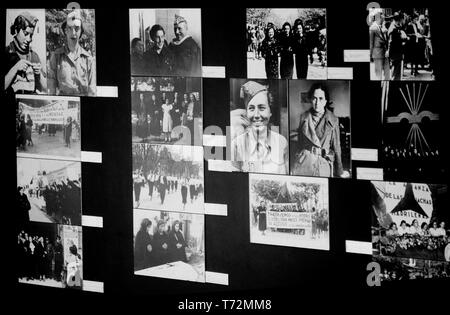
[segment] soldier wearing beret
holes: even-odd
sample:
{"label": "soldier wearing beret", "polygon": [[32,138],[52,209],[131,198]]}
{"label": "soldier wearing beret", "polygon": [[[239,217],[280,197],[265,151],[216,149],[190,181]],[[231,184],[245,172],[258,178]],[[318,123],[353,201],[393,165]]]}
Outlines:
{"label": "soldier wearing beret", "polygon": [[38,19],[28,12],[23,12],[15,18],[13,25],[10,28],[10,32],[13,37],[13,41],[6,47],[4,56],[5,68],[5,74],[4,88],[9,99],[14,99],[14,93],[28,93],[44,92],[46,88],[45,83],[45,73],[42,68],[40,59],[36,52],[31,47],[33,36]]}
{"label": "soldier wearing beret", "polygon": [[233,139],[231,146],[231,158],[233,161],[242,162],[242,171],[284,174],[288,174],[288,143],[284,136],[270,129],[270,119],[272,115],[269,103],[269,92],[267,86],[254,81],[247,81],[241,88],[240,94],[244,101],[249,122],[250,123],[245,132]]}
{"label": "soldier wearing beret", "polygon": [[51,55],[48,67],[48,89],[50,94],[65,95],[73,95],[96,96],[96,80],[95,61],[92,55],[80,46],[80,38],[84,30],[81,15],[79,10],[74,10],[67,15],[67,19],[62,25],[62,29],[65,36],[65,45],[55,50]]}

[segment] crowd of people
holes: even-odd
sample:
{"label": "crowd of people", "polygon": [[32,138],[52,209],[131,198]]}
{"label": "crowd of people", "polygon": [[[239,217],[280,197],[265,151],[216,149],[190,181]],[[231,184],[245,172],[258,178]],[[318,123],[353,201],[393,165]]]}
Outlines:
{"label": "crowd of people", "polygon": [[389,237],[401,236],[407,234],[424,236],[441,237],[446,237],[448,232],[445,228],[445,221],[440,222],[439,227],[437,221],[433,221],[431,227],[424,221],[420,226],[417,219],[414,219],[409,225],[405,220],[401,220],[400,227],[397,227],[397,224],[394,222],[391,223],[389,228],[386,232],[386,235]]}
{"label": "crowd of people", "polygon": [[152,221],[147,218],[143,219],[141,223],[140,229],[135,236],[134,258],[135,270],[139,270],[172,262],[178,261],[187,262],[186,249],[189,247],[185,239],[181,221],[175,220],[171,227],[167,219],[162,219],[156,220],[157,223],[157,227],[152,227]]}
{"label": "crowd of people", "polygon": [[423,148],[423,150],[419,150],[414,144],[411,144],[407,147],[399,147],[392,145],[387,144],[384,148],[384,155],[387,159],[398,160],[434,160],[432,159],[438,160],[440,157],[438,149],[427,149]]}
{"label": "crowd of people", "polygon": [[199,195],[203,194],[204,188],[201,180],[197,177],[187,177],[168,175],[158,172],[150,172],[146,175],[138,169],[133,174],[133,183],[136,207],[139,207],[141,196],[141,190],[146,184],[148,188],[148,198],[153,201],[153,197],[160,198],[160,204],[163,205],[167,196],[178,193],[180,191],[181,202],[184,210],[188,201],[188,195],[191,204],[198,199]]}
{"label": "crowd of people", "polygon": [[248,50],[252,55],[251,59],[264,59],[266,75],[267,79],[292,79],[293,75],[294,61],[295,60],[297,79],[304,79],[307,77],[309,64],[313,64],[314,60],[314,53],[316,53],[322,66],[326,65],[326,33],[324,28],[321,29],[319,24],[303,21],[297,18],[292,26],[288,21],[284,23],[281,28],[276,26],[270,22],[266,24],[262,23],[247,26],[247,44]]}
{"label": "crowd of people", "polygon": [[67,178],[50,182],[46,173],[46,171],[38,171],[37,175],[32,178],[29,184],[23,187],[29,198],[32,198],[42,205],[40,210],[45,212],[49,216],[53,218],[57,222],[69,225],[79,225],[81,222],[81,185],[79,180],[72,180]]}
{"label": "crowd of people", "polygon": [[430,24],[428,15],[415,12],[409,15],[400,11],[395,12],[392,16],[386,17],[382,9],[374,9],[370,15],[371,24],[369,28],[370,40],[370,60],[374,63],[375,77],[376,80],[402,80],[404,76],[404,70],[409,64],[410,74],[412,77],[419,76],[419,66],[423,69],[427,68],[428,71],[433,72],[433,51],[431,43]]}
{"label": "crowd of people", "polygon": [[49,238],[38,234],[32,235],[22,230],[18,235],[17,244],[17,273],[19,279],[24,279],[28,281],[33,280],[45,281],[49,279],[53,279],[59,282],[63,281],[63,269],[64,265],[63,246],[61,242],[61,238],[58,235],[54,244]]}
{"label": "crowd of people", "polygon": [[172,132],[175,126],[180,126],[188,128],[191,134],[189,140],[193,139],[194,134],[195,118],[201,117],[201,105],[195,93],[183,93],[182,100],[178,92],[169,93],[164,92],[160,93],[139,93],[139,103],[134,107],[136,127],[136,136],[140,138],[143,143],[149,140],[159,140],[168,143],[183,137],[182,131],[176,134]]}
{"label": "crowd of people", "polygon": [[166,31],[161,25],[156,24],[146,29],[146,33],[149,35],[150,41],[146,43],[139,37],[133,38],[131,42],[131,70],[133,75],[160,75],[167,76],[171,75],[186,76],[200,76],[201,72],[201,50],[198,44],[188,32],[188,23],[186,19],[179,15],[175,15],[174,24],[174,32],[175,38],[168,44],[166,37]]}

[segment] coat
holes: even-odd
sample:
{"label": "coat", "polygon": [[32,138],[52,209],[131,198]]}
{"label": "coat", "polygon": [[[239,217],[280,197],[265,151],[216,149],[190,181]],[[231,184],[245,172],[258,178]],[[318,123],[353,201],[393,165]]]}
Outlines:
{"label": "coat", "polygon": [[[331,177],[341,175],[343,171],[341,155],[339,120],[330,110],[326,109],[324,114],[315,129],[312,120],[312,115],[310,111],[303,113],[300,117],[300,121],[298,131],[298,138],[299,152],[295,153],[294,162],[291,171],[292,175],[315,176]],[[314,155],[313,150],[320,153]]]}
{"label": "coat", "polygon": [[382,28],[381,26],[374,22],[369,28],[370,42],[370,57],[374,59],[384,59],[386,55],[386,52],[388,48],[388,39],[387,30]]}

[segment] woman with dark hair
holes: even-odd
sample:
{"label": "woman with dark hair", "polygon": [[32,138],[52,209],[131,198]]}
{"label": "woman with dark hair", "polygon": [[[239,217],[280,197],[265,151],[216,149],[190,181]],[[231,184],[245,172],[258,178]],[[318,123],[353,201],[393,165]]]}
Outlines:
{"label": "woman with dark hair", "polygon": [[295,55],[295,59],[297,79],[306,79],[308,71],[308,50],[305,32],[304,31],[303,23],[300,19],[296,19],[294,24],[293,35],[293,52]]}
{"label": "woman with dark hair", "polygon": [[298,151],[294,153],[293,162],[291,169],[291,174],[307,176],[336,177],[346,176],[343,170],[341,156],[339,121],[332,111],[328,89],[325,83],[320,82],[312,85],[307,94],[312,106],[309,110],[301,114],[298,130]]}
{"label": "woman with dark hair", "polygon": [[389,227],[390,228],[386,231],[386,235],[389,237],[394,237],[399,235],[397,226],[395,222],[392,222]]}
{"label": "woman with dark hair", "polygon": [[275,28],[270,26],[267,30],[267,35],[264,39],[261,46],[261,54],[265,61],[265,65],[266,77],[269,79],[278,79],[279,73],[278,69],[279,65],[278,57],[279,49],[278,42],[275,38]]}
{"label": "woman with dark hair", "polygon": [[164,28],[158,24],[154,24],[150,30],[150,37],[154,44],[148,49],[144,55],[144,62],[146,66],[146,73],[149,75],[171,75],[173,70],[173,63],[174,65],[173,55],[169,49],[168,44],[166,40],[166,34]]}
{"label": "woman with dark hair", "polygon": [[184,238],[181,228],[181,222],[177,220],[172,224],[172,229],[169,234],[169,248],[171,261],[180,261],[187,262],[186,251],[185,249],[187,245]]}
{"label": "woman with dark hair", "polygon": [[181,194],[182,198],[183,210],[185,210],[185,208],[187,201],[187,194],[188,190],[189,182],[188,178],[184,178],[181,182]]}
{"label": "woman with dark hair", "polygon": [[400,236],[406,234],[410,233],[409,232],[409,228],[408,230],[407,224],[405,220],[402,220],[400,224],[400,229],[399,227],[398,232]]}
{"label": "woman with dark hair", "polygon": [[159,220],[157,224],[157,231],[154,236],[153,239],[154,248],[153,246],[155,261],[155,265],[161,265],[169,262],[170,260],[168,249],[169,249],[169,239],[167,234],[165,230],[165,223],[163,220]]}
{"label": "woman with dark hair", "polygon": [[191,134],[191,139],[193,139],[194,133],[194,118],[198,116],[200,112],[200,110],[198,102],[196,97],[194,93],[190,93],[189,96],[189,101],[187,105],[186,112],[186,125],[189,129]]}
{"label": "woman with dark hair", "polygon": [[430,234],[428,228],[428,224],[425,222],[424,221],[421,225],[421,230],[420,234],[423,236],[429,236]]}
{"label": "woman with dark hair", "polygon": [[17,186],[17,215],[18,227],[22,227],[27,223],[30,221],[29,212],[31,208],[31,206],[27,196],[25,195],[23,191],[23,187],[19,186],[18,188]]}
{"label": "woman with dark hair", "polygon": [[26,127],[26,139],[27,145],[32,146],[33,146],[32,135],[32,130],[33,122],[29,114],[27,114]]}
{"label": "woman with dark hair", "polygon": [[134,257],[134,271],[139,270],[147,268],[153,265],[153,250],[152,237],[150,234],[152,223],[148,218],[144,218],[141,223],[140,229],[136,234],[135,238]]}
{"label": "woman with dark hair", "polygon": [[282,26],[282,31],[279,37],[280,53],[280,74],[282,79],[292,79],[294,62],[293,55],[293,45],[294,43],[290,23],[286,22]]}
{"label": "woman with dark hair", "polygon": [[68,116],[67,119],[66,123],[64,125],[64,132],[65,146],[70,148],[71,143],[72,127],[72,117]]}
{"label": "woman with dark hair", "polygon": [[143,72],[144,68],[144,61],[143,57],[144,51],[144,47],[141,39],[139,38],[134,38],[131,42],[131,54],[130,58],[131,62],[131,73],[135,75],[137,74],[141,74]]}

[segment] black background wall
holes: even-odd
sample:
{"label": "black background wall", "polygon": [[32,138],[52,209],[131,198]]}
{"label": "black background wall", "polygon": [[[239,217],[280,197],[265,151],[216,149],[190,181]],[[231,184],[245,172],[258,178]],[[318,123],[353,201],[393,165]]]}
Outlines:
{"label": "black background wall", "polygon": [[[66,290],[18,284],[14,272],[14,245],[17,239],[12,227],[15,184],[14,108],[3,106],[2,138],[6,142],[2,155],[7,177],[3,175],[2,203],[3,225],[2,260],[8,263],[3,276],[3,286],[14,299],[21,301],[23,296],[38,301],[51,299],[56,306],[70,300],[80,303],[87,301],[111,303],[119,300],[126,304],[163,305],[165,310],[176,310],[177,302],[187,298],[201,300],[229,298],[274,298],[273,309],[285,307],[301,308],[306,303],[320,308],[322,304],[310,304],[316,299],[325,301],[331,297],[342,296],[349,302],[358,297],[373,301],[381,297],[383,303],[389,302],[388,296],[404,297],[420,292],[434,295],[449,287],[450,280],[435,280],[399,282],[376,288],[368,288],[366,266],[372,256],[345,253],[345,240],[370,241],[371,212],[368,182],[344,179],[330,179],[330,251],[325,251],[255,244],[249,243],[248,200],[248,175],[212,172],[205,170],[205,202],[228,204],[228,217],[206,216],[205,223],[206,255],[206,270],[229,273],[229,286],[133,276],[133,234],[131,164],[131,126],[129,117],[131,107],[129,53],[129,25],[128,8],[161,6],[182,7],[202,7],[203,65],[210,66],[225,66],[227,79],[203,79],[204,126],[215,124],[224,128],[229,124],[229,101],[228,78],[246,78],[245,8],[229,7],[203,8],[207,4],[138,2],[97,3],[80,1],[81,7],[96,8],[97,60],[97,85],[118,86],[119,98],[81,98],[82,150],[103,152],[103,164],[82,163],[83,195],[83,214],[103,216],[103,229],[83,228],[84,264],[84,279],[104,281],[105,294]],[[369,65],[365,63],[344,64],[343,49],[368,49],[367,2],[361,1],[332,2],[302,1],[298,7],[327,7],[328,66],[341,67],[353,66],[354,76],[351,86],[352,147],[375,148],[380,147],[380,107],[372,96],[377,88],[369,79]],[[409,1],[396,2],[382,1],[380,7],[429,7],[433,32],[433,46],[437,67],[438,92],[432,98],[444,108],[448,106],[446,88],[448,73],[446,42],[448,37],[447,12],[437,1],[413,3]],[[65,7],[66,3],[46,1],[3,3],[3,6],[44,8]],[[0,14],[0,43],[4,46],[5,9]],[[261,2],[240,3],[250,8],[264,6]],[[290,3],[271,2],[265,6],[294,6]],[[355,162],[353,167],[373,164]],[[20,307],[35,306],[21,302]],[[446,178],[440,178],[439,182],[449,183]],[[443,109],[443,119],[448,119]]]}

